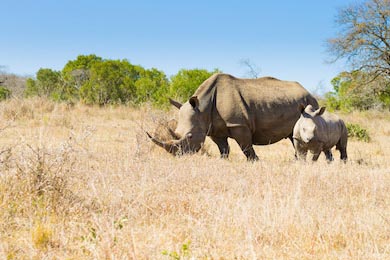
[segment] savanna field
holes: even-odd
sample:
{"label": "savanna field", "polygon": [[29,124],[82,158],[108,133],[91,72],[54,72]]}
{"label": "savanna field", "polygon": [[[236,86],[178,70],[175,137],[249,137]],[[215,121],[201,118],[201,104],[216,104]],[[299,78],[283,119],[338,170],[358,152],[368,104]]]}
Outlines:
{"label": "savanna field", "polygon": [[272,145],[255,147],[260,162],[249,163],[233,140],[229,161],[220,159],[217,146],[208,139],[201,153],[176,158],[150,142],[144,131],[153,131],[161,120],[168,120],[176,116],[177,110],[161,111],[145,105],[139,108],[120,106],[103,107],[54,103],[43,99],[11,100],[0,102],[0,259],[390,259],[390,112],[365,112],[337,113],[345,122],[358,124],[369,131],[371,142],[348,139],[348,163],[339,162],[339,151],[332,151],[336,160],[328,165],[322,153],[317,163],[295,161],[293,147],[288,139]]}

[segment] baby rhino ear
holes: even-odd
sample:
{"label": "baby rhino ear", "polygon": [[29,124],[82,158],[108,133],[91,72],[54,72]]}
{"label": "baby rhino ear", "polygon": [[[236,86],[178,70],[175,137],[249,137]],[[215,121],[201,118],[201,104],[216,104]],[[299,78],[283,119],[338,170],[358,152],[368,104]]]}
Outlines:
{"label": "baby rhino ear", "polygon": [[324,107],[323,107],[319,108],[319,109],[315,111],[315,116],[319,116],[323,114],[324,113],[326,108]]}

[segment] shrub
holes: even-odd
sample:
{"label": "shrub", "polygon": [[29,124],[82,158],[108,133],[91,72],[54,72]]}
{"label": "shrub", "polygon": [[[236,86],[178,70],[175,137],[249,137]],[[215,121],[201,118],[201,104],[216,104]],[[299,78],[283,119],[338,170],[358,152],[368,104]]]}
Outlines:
{"label": "shrub", "polygon": [[326,105],[332,110],[336,110],[349,111],[357,109],[360,110],[376,109],[381,108],[390,108],[390,84],[386,78],[382,77],[375,77],[371,74],[359,71],[353,71],[351,72],[343,72],[338,75],[331,81],[334,91],[326,93],[325,96]]}
{"label": "shrub", "polygon": [[198,87],[208,78],[215,73],[220,72],[216,69],[212,72],[202,69],[191,69],[193,70],[182,69],[175,75],[171,79],[171,83],[168,95],[173,98],[178,99],[180,101],[184,101],[188,100]]}
{"label": "shrub", "polygon": [[369,142],[371,139],[367,130],[363,128],[358,124],[347,123],[346,125],[348,132],[348,137],[356,138],[356,139],[360,141]]}
{"label": "shrub", "polygon": [[10,97],[11,95],[11,91],[8,89],[2,86],[0,86],[0,101],[4,100]]}

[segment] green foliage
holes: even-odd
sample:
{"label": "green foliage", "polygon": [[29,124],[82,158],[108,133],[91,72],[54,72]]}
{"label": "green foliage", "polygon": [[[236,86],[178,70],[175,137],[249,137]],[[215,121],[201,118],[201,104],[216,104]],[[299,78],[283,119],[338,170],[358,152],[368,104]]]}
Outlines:
{"label": "green foliage", "polygon": [[104,60],[106,61],[97,62],[92,65],[89,71],[89,79],[80,87],[80,96],[83,101],[88,104],[97,104],[102,105],[110,103],[126,103],[139,104],[148,101],[155,103],[161,102],[161,95],[167,91],[168,87],[168,81],[164,73],[156,69],[146,70],[140,66],[132,65],[126,60]]}
{"label": "green foliage", "polygon": [[138,65],[133,65],[127,60],[115,60],[103,59],[93,54],[90,55],[80,55],[74,60],[68,62],[61,71],[56,71],[49,69],[40,69],[36,75],[36,79],[31,78],[27,80],[26,87],[24,94],[26,97],[37,96],[43,96],[58,101],[71,101],[80,100],[87,104],[96,104],[100,105],[111,104],[132,104],[137,105],[145,102],[149,102],[158,107],[169,106],[168,97],[172,97],[183,101],[188,99],[202,83],[214,73],[219,72],[216,70],[210,72],[206,70],[197,69],[189,70],[182,70],[171,78],[171,83],[163,72],[154,68],[150,69],[146,69]]}
{"label": "green foliage", "polygon": [[11,92],[8,88],[1,86],[0,87],[0,101],[4,100],[10,97],[11,96]]}
{"label": "green foliage", "polygon": [[328,39],[327,51],[335,58],[334,61],[341,59],[354,68],[363,72],[369,72],[376,76],[390,75],[390,70],[389,53],[390,39],[388,36],[389,29],[388,24],[390,20],[390,5],[388,0],[365,0],[363,1],[352,1],[356,3],[349,4],[344,7],[340,8],[336,17],[335,22],[340,27],[335,37]]}
{"label": "green foliage", "polygon": [[335,92],[329,92],[325,94],[325,100],[327,107],[331,110],[337,110],[350,111],[354,109],[365,110],[376,108],[390,108],[390,81],[384,77],[376,77],[374,81],[371,74],[360,71],[355,71],[351,72],[342,72],[330,81]]}
{"label": "green foliage", "polygon": [[168,96],[179,100],[180,101],[184,101],[188,100],[199,86],[208,78],[215,73],[220,72],[216,69],[212,72],[202,69],[191,69],[193,70],[182,69],[175,75],[171,79],[171,84],[169,90]]}
{"label": "green foliage", "polygon": [[93,65],[94,64],[103,61],[103,59],[93,54],[89,55],[80,55],[75,59],[77,60],[70,61],[65,65],[62,71],[63,75],[71,75],[73,71],[80,69],[85,70],[90,69]]}
{"label": "green foliage", "polygon": [[89,80],[80,88],[80,97],[86,104],[97,104],[102,105],[112,103],[124,103],[131,100],[135,95],[135,80],[139,77],[138,68],[132,65],[126,60],[121,61],[119,60],[108,60],[96,63],[91,67]]}
{"label": "green foliage", "polygon": [[36,80],[29,78],[26,83],[26,88],[24,94],[27,97],[36,96],[45,97],[49,97],[55,99],[60,95],[61,91],[61,76],[60,72],[45,68],[41,68],[37,73]]}
{"label": "green foliage", "polygon": [[363,128],[358,124],[347,123],[346,125],[348,132],[348,137],[355,138],[360,141],[369,142],[371,139],[367,130]]}
{"label": "green foliage", "polygon": [[158,106],[166,105],[167,102],[166,97],[169,87],[169,83],[166,75],[162,72],[154,68],[148,70],[144,70],[142,71],[139,79],[135,82],[136,92],[136,97],[135,102],[138,104],[149,101]]}

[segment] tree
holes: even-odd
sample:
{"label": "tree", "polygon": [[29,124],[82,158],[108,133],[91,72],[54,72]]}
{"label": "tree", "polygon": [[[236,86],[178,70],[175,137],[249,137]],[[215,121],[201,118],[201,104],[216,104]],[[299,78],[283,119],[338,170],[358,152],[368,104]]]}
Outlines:
{"label": "tree", "polygon": [[98,63],[103,62],[102,58],[93,54],[88,55],[80,55],[74,60],[68,62],[64,67],[61,72],[64,80],[64,86],[63,93],[67,97],[63,99],[68,99],[77,98],[79,94],[79,91],[82,86],[87,83],[90,77],[90,70],[94,65]]}
{"label": "tree", "polygon": [[357,70],[352,72],[343,72],[332,79],[331,83],[333,86],[334,92],[330,92],[325,95],[325,99],[328,107],[332,110],[346,110],[346,111],[354,109],[364,110],[376,108],[389,108],[390,104],[389,99],[390,95],[390,81],[379,75],[375,81],[369,81],[370,74]]}
{"label": "tree", "polygon": [[247,68],[247,73],[246,73],[248,77],[253,78],[258,78],[260,74],[260,68],[258,68],[258,66],[249,59],[241,59],[240,61],[240,65],[246,68]]}
{"label": "tree", "polygon": [[88,81],[80,87],[80,96],[83,101],[88,104],[97,104],[102,105],[110,103],[123,103],[130,99],[135,92],[134,80],[133,79],[132,74],[136,74],[134,67],[124,59],[123,61],[117,60],[106,60],[94,64],[90,69],[90,75]]}
{"label": "tree", "polygon": [[193,70],[182,69],[175,75],[171,77],[171,82],[168,94],[168,96],[183,101],[188,100],[198,87],[207,79],[212,75],[219,72],[217,69],[211,72],[204,69],[191,69]]}
{"label": "tree", "polygon": [[1,86],[0,87],[0,101],[2,101],[9,98],[11,96],[11,92],[8,88]]}
{"label": "tree", "polygon": [[61,72],[45,68],[41,68],[36,75],[36,80],[29,78],[26,83],[26,88],[24,93],[26,97],[35,96],[45,97],[49,97],[53,98],[59,94],[61,90]]}
{"label": "tree", "polygon": [[166,95],[168,91],[169,83],[165,73],[154,68],[148,70],[142,70],[140,74],[140,78],[135,82],[136,92],[136,96],[135,103],[139,104],[148,101],[152,102],[153,104],[161,106],[166,104]]}
{"label": "tree", "polygon": [[335,57],[334,61],[341,59],[346,59],[353,69],[371,73],[374,80],[378,75],[390,76],[390,0],[368,0],[363,3],[352,5],[339,10],[336,22],[340,28],[339,34],[334,38],[328,39],[328,50],[331,55]]}

